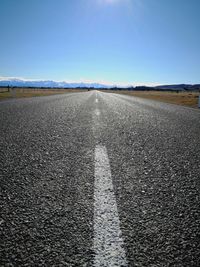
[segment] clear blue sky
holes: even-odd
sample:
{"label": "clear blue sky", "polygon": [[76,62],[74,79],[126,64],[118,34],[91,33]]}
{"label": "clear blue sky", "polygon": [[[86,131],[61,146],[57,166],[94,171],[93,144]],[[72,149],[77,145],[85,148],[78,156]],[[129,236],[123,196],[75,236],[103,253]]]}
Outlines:
{"label": "clear blue sky", "polygon": [[21,77],[32,79],[45,79],[75,81],[105,81],[113,83],[126,83],[130,84],[141,83],[200,83],[200,0],[0,0],[0,76]]}

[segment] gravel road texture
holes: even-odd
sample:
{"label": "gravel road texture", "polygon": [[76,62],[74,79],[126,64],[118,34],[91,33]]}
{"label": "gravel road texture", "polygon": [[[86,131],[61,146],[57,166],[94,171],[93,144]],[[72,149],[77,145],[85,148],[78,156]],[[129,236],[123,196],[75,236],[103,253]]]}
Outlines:
{"label": "gravel road texture", "polygon": [[94,232],[94,186],[95,150],[96,146],[104,146],[107,150],[123,239],[128,266],[147,267],[200,267],[200,212],[199,208],[200,174],[200,111],[193,109],[139,98],[96,91],[89,92],[24,99],[13,99],[0,102],[0,210],[0,266],[93,266],[94,254],[93,248]]}

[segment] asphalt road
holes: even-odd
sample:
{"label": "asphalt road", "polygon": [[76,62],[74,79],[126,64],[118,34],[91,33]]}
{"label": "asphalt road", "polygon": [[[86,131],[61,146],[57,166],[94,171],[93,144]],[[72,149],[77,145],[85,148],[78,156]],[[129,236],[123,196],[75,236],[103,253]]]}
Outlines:
{"label": "asphalt road", "polygon": [[[200,211],[199,207],[200,185],[200,111],[189,108],[126,96],[92,91],[84,93],[78,93],[28,99],[13,99],[0,102],[0,186],[1,190],[0,201],[0,266],[96,266],[179,267],[200,267]],[[120,253],[120,260],[115,261],[111,258],[101,262],[101,258],[109,256],[110,251]],[[102,214],[110,216],[107,223],[100,221]],[[100,242],[107,242],[105,249]],[[111,237],[107,234],[110,230],[113,233]]]}

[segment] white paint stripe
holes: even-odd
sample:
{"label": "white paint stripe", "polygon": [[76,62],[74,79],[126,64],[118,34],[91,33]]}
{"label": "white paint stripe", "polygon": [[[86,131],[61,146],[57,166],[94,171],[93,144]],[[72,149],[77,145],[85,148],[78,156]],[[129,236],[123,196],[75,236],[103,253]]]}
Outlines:
{"label": "white paint stripe", "polygon": [[95,99],[95,102],[98,103],[98,99]]}
{"label": "white paint stripe", "polygon": [[100,110],[99,109],[95,109],[95,113],[98,117],[100,114]]}
{"label": "white paint stripe", "polygon": [[124,244],[120,228],[120,224],[117,207],[116,201],[114,193],[109,161],[106,148],[98,145],[95,150],[95,174],[94,209],[94,249],[95,255],[94,262],[94,266],[97,267],[110,266],[108,267],[128,266],[127,264],[125,252],[123,245]]}

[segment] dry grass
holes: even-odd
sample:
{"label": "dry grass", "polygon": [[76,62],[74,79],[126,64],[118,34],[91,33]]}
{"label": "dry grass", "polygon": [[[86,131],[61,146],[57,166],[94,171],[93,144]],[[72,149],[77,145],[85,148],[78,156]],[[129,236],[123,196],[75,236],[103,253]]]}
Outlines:
{"label": "dry grass", "polygon": [[42,89],[18,88],[12,91],[11,89],[9,93],[7,90],[7,88],[1,88],[0,91],[0,100],[10,98],[18,98],[29,97],[46,96],[58,94],[63,94],[77,92],[83,92],[87,90],[83,89]]}
{"label": "dry grass", "polygon": [[197,92],[178,92],[180,93],[175,92],[163,91],[165,92],[159,91],[127,91],[129,90],[117,91],[109,90],[104,92],[110,92],[114,93],[123,94],[140,97],[148,99],[156,100],[158,101],[170,103],[187,106],[197,108],[198,106],[198,101],[199,93]]}
{"label": "dry grass", "polygon": [[[198,101],[199,93],[197,92],[182,92],[176,93],[178,92],[160,91],[136,91],[120,90],[122,91],[114,90],[104,90],[104,92],[108,92],[129,95],[134,96],[165,102],[197,108],[198,106]],[[15,98],[30,97],[45,96],[59,94],[63,94],[77,92],[85,92],[88,90],[86,89],[41,89],[19,88],[15,89],[15,92],[7,92],[7,88],[0,88],[0,100],[10,98]]]}

